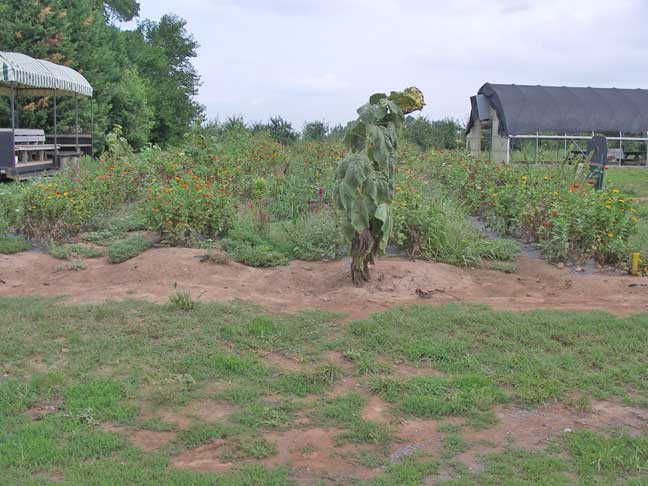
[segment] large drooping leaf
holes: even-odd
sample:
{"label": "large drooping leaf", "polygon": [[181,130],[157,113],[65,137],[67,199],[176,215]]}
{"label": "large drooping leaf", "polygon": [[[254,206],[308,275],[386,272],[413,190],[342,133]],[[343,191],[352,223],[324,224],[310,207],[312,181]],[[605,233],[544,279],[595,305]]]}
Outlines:
{"label": "large drooping leaf", "polygon": [[349,150],[353,153],[361,152],[366,145],[366,126],[364,122],[358,120],[351,123],[349,127],[345,136],[345,144]]}

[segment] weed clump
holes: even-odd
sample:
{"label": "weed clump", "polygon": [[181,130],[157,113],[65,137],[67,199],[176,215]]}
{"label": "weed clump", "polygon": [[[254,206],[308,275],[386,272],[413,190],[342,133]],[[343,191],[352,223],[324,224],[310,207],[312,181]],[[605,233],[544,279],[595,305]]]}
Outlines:
{"label": "weed clump", "polygon": [[114,264],[122,263],[139,255],[152,246],[151,242],[138,234],[117,242],[109,246],[107,250],[107,258],[109,263]]}
{"label": "weed clump", "polygon": [[0,238],[0,254],[13,254],[28,250],[32,248],[32,244],[24,238],[17,236],[7,236],[9,237]]}

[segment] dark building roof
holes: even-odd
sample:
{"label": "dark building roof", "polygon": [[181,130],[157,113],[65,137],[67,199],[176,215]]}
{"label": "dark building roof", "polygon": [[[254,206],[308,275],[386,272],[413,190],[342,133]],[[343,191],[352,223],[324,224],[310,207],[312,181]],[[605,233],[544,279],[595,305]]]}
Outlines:
{"label": "dark building roof", "polygon": [[[555,87],[493,84],[485,83],[478,92],[487,97],[490,104],[497,112],[500,122],[500,135],[510,135],[533,134],[537,132],[551,132],[573,134],[589,132],[610,132],[643,133],[648,131],[648,90],[634,89],[565,87]],[[467,129],[472,127],[474,120],[472,112]]]}

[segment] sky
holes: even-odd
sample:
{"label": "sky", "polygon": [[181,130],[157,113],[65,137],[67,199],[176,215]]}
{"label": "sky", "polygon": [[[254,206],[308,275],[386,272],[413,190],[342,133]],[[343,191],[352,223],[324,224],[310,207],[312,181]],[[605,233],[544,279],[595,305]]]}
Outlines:
{"label": "sky", "polygon": [[240,114],[248,121],[266,121],[270,116],[281,115],[300,130],[306,121],[321,120],[333,125],[355,119],[355,111],[373,92],[387,92],[415,85],[424,92],[427,105],[422,113],[433,120],[449,116],[465,122],[470,112],[469,98],[486,82],[503,83],[632,88],[648,88],[648,29],[644,26],[648,15],[648,0],[445,0],[141,0],[141,17],[156,20],[166,13],[173,13],[187,20],[187,29],[201,45],[194,63],[202,82],[197,100],[205,106],[207,118],[223,120]]}

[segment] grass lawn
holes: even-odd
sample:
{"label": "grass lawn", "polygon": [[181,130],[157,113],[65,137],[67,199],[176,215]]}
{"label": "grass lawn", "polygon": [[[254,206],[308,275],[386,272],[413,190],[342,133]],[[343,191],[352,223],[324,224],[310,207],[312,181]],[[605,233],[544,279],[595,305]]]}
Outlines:
{"label": "grass lawn", "polygon": [[[605,179],[605,183],[608,188],[616,188],[630,196],[640,198],[648,198],[648,169],[642,168],[616,168],[610,167],[606,173]],[[634,203],[639,221],[637,234],[631,240],[631,246],[637,251],[641,252],[644,258],[648,258],[648,199]]]}
{"label": "grass lawn", "polygon": [[[630,436],[616,429],[558,434],[547,448],[529,451],[509,447],[485,458],[483,471],[469,471],[456,457],[472,445],[465,434],[470,430],[489,427],[498,422],[493,409],[499,404],[532,407],[557,401],[587,411],[593,400],[606,399],[648,408],[648,315],[616,318],[604,313],[496,312],[481,306],[407,306],[348,323],[324,311],[269,316],[250,304],[158,305],[136,302],[67,307],[37,298],[4,298],[0,300],[0,364],[0,468],[3,484],[128,485],[296,485],[294,465],[274,461],[282,446],[276,438],[313,429],[334,430],[333,447],[347,452],[344,460],[375,473],[363,481],[350,475],[321,474],[313,484],[358,485],[415,485],[441,471],[453,471],[441,484],[643,484],[648,470],[648,435]],[[441,453],[434,455],[422,452],[394,461],[389,454],[400,444],[399,427],[404,420],[434,421],[443,437]],[[211,474],[172,467],[176,458],[210,444],[219,444],[211,459],[234,465],[225,471]],[[132,433],[147,431],[167,438],[147,453],[132,443]],[[388,421],[372,420],[361,413],[369,401],[379,399],[387,404]],[[207,416],[208,403],[228,413]],[[398,366],[416,367],[417,373],[397,373]]]}
{"label": "grass lawn", "polygon": [[609,167],[605,175],[604,183],[606,187],[611,189],[615,188],[635,197],[648,197],[648,168],[622,167]]}

